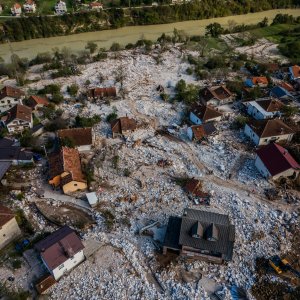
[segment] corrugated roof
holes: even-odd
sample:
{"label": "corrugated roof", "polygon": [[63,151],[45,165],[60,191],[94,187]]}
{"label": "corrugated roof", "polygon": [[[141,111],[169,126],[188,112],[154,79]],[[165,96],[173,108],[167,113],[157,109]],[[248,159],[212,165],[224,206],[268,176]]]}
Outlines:
{"label": "corrugated roof", "polygon": [[39,252],[41,256],[51,270],[53,270],[57,267],[62,264],[70,258],[80,251],[84,249],[84,247],[81,241],[77,235],[74,230],[67,226],[65,226],[54,232],[43,240],[39,242],[35,245],[35,249]]}
{"label": "corrugated roof", "polygon": [[264,147],[263,147],[257,151],[257,154],[271,174],[273,176],[274,176],[292,168],[296,170],[300,170],[300,166],[287,150],[281,146],[275,143],[272,143],[268,145]]}
{"label": "corrugated roof", "polygon": [[90,127],[86,128],[74,128],[58,130],[57,133],[57,134],[60,139],[64,138],[68,138],[72,140],[75,144],[77,146],[91,145],[92,143],[92,128]]}

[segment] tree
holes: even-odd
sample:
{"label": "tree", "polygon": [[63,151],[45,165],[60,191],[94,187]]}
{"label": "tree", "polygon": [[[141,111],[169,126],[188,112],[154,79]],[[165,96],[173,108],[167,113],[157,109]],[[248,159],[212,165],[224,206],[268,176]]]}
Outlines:
{"label": "tree", "polygon": [[299,113],[299,108],[294,106],[286,105],[281,109],[281,111],[284,115],[286,117],[290,117],[298,113]]}
{"label": "tree", "polygon": [[266,16],[260,23],[259,21],[259,26],[262,27],[267,27],[268,25],[268,19]]}
{"label": "tree", "polygon": [[85,47],[85,49],[88,49],[89,50],[91,54],[95,53],[96,50],[98,46],[97,45],[97,44],[91,41],[89,41]]}
{"label": "tree", "polygon": [[75,148],[75,142],[72,138],[68,137],[65,137],[63,138],[60,139],[60,144],[63,148],[64,146],[70,148]]}
{"label": "tree", "polygon": [[228,20],[228,29],[230,33],[232,33],[237,25],[237,23],[233,20]]}
{"label": "tree", "polygon": [[114,52],[122,50],[121,49],[121,45],[118,43],[115,42],[111,45],[110,50]]}
{"label": "tree", "polygon": [[77,95],[79,88],[77,84],[73,84],[67,87],[67,91],[71,96],[75,97]]}
{"label": "tree", "polygon": [[216,23],[212,23],[206,26],[206,33],[207,37],[209,35],[212,37],[216,38],[220,36],[223,32],[224,31],[221,25],[220,24],[215,22]]}
{"label": "tree", "polygon": [[199,50],[201,58],[202,57],[204,57],[204,54],[206,49],[208,45],[208,39],[204,37],[201,37],[198,43]]}

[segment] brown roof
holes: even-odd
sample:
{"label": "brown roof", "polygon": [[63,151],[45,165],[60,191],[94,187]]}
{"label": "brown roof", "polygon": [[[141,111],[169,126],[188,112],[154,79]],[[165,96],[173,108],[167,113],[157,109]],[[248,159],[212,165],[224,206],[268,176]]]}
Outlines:
{"label": "brown roof", "polygon": [[38,104],[41,105],[47,106],[49,105],[49,101],[45,98],[33,95],[31,96],[30,96],[27,102],[28,102],[28,106],[29,106],[34,109]]}
{"label": "brown roof", "polygon": [[44,276],[36,283],[35,287],[39,294],[43,294],[44,293],[51,287],[55,284],[56,284],[56,281],[52,275],[48,274]]}
{"label": "brown roof", "polygon": [[114,87],[109,87],[107,88],[98,88],[90,89],[88,92],[88,96],[91,97],[96,98],[101,97],[99,98],[106,97],[116,97],[116,88]]}
{"label": "brown roof", "polygon": [[35,249],[39,252],[45,263],[46,263],[50,270],[53,270],[83,249],[85,249],[80,239],[77,235],[74,230],[67,226],[65,226],[54,232],[43,240],[39,242],[35,245]]}
{"label": "brown roof", "polygon": [[15,216],[12,210],[2,205],[0,205],[0,228],[10,221],[10,220],[14,218]]}
{"label": "brown roof", "polygon": [[252,80],[253,84],[257,85],[258,84],[268,84],[268,80],[267,77],[261,76],[259,77],[252,77]]}
{"label": "brown roof", "polygon": [[[65,172],[67,172],[71,174],[72,175],[67,177],[69,181],[68,182],[72,181],[72,180],[81,182],[85,182],[81,167],[80,157],[79,153],[77,149],[68,148],[63,146],[60,152],[49,157],[49,169],[50,177],[53,178],[56,176],[60,175]],[[65,177],[63,183],[66,184],[66,179]]]}
{"label": "brown roof", "polygon": [[290,92],[293,92],[294,90],[293,86],[290,84],[286,82],[283,81],[279,83],[279,87],[280,86],[286,90]]}
{"label": "brown roof", "polygon": [[32,110],[31,108],[24,105],[18,104],[17,104],[8,111],[7,114],[8,118],[6,122],[7,124],[14,120],[15,119],[19,119],[27,122],[31,122],[32,120]]}
{"label": "brown roof", "polygon": [[280,70],[280,68],[278,64],[276,63],[267,63],[262,65],[267,69],[268,72],[275,72]]}
{"label": "brown roof", "polygon": [[296,78],[300,77],[300,66],[296,65],[295,65],[291,67],[291,70],[293,74],[294,78]]}
{"label": "brown roof", "polygon": [[21,90],[20,89],[9,86],[6,86],[2,88],[0,92],[0,99],[1,99],[8,96],[9,97],[16,98],[20,98],[20,97],[25,95],[25,93]]}
{"label": "brown roof", "polygon": [[92,7],[100,7],[101,6],[102,8],[102,4],[98,2],[91,2],[89,5]]}
{"label": "brown roof", "polygon": [[270,120],[254,120],[248,123],[248,124],[251,128],[260,138],[276,136],[284,135],[289,134],[293,134],[294,132],[293,130],[279,119],[272,119]]}
{"label": "brown roof", "polygon": [[191,126],[192,131],[195,139],[200,140],[206,136],[206,135],[203,125],[193,125],[195,126]]}
{"label": "brown roof", "polygon": [[281,101],[274,99],[268,99],[266,100],[255,101],[266,111],[269,112],[275,112],[280,110],[284,105]]}
{"label": "brown roof", "polygon": [[15,3],[13,6],[14,9],[18,9],[22,7],[21,6],[19,3]]}
{"label": "brown roof", "polygon": [[212,107],[208,105],[198,105],[192,109],[192,111],[198,118],[202,120],[202,122],[206,122],[208,120],[214,119],[219,117],[223,115],[222,114]]}
{"label": "brown roof", "polygon": [[223,100],[233,96],[233,94],[224,86],[217,86],[208,88],[210,87],[205,88],[202,92],[202,95],[205,101],[209,101],[211,99],[215,98],[219,100]]}
{"label": "brown roof", "polygon": [[92,128],[90,127],[86,128],[75,128],[58,130],[57,133],[57,134],[60,139],[67,138],[71,139],[75,144],[76,146],[91,145],[92,143]]}
{"label": "brown roof", "polygon": [[111,126],[112,132],[115,133],[119,133],[121,134],[126,131],[131,131],[135,130],[137,125],[135,120],[127,117],[121,117],[117,119],[113,121],[112,120]]}

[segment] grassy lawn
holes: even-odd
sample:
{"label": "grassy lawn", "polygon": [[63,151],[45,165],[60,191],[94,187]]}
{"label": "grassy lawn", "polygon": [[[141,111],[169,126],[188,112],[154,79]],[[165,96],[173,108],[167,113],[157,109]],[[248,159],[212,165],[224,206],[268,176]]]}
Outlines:
{"label": "grassy lawn", "polygon": [[[259,38],[266,38],[272,42],[276,43],[280,43],[282,38],[286,36],[287,37],[283,32],[287,31],[292,30],[298,26],[300,25],[280,24],[276,25],[262,28],[259,28],[249,31]],[[288,38],[292,40],[296,39],[298,35],[292,36],[289,35]]]}

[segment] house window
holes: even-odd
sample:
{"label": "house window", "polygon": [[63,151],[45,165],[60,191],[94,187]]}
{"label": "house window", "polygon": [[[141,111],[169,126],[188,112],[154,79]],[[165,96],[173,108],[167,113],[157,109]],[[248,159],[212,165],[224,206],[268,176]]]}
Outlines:
{"label": "house window", "polygon": [[9,100],[7,100],[7,103],[10,104],[12,102]]}
{"label": "house window", "polygon": [[64,268],[64,264],[62,264],[57,268],[60,270],[63,268]]}
{"label": "house window", "polygon": [[77,183],[75,183],[74,186],[77,186]]}

